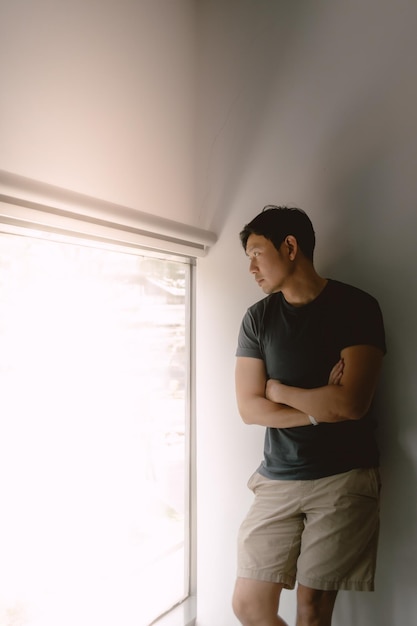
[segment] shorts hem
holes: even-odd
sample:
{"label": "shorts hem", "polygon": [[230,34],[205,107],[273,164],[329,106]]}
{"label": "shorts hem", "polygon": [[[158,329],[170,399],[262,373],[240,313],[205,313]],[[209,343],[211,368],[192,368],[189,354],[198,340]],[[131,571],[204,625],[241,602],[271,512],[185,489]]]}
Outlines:
{"label": "shorts hem", "polygon": [[249,569],[245,569],[241,568],[237,570],[237,576],[241,578],[247,578],[264,582],[276,583],[281,584],[288,590],[294,589],[295,585],[295,579],[290,576],[283,574],[279,574],[255,570]]}
{"label": "shorts hem", "polygon": [[303,578],[298,577],[298,583],[309,588],[327,591],[339,591],[337,590],[372,592],[374,591],[374,581],[339,580],[327,580]]}

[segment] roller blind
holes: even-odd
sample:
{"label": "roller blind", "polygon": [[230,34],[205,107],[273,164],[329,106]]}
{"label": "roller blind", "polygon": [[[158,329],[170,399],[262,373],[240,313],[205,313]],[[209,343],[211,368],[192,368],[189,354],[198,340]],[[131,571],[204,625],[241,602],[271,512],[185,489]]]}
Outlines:
{"label": "roller blind", "polygon": [[42,230],[79,238],[86,237],[109,244],[143,248],[194,257],[206,256],[208,250],[216,241],[216,235],[212,232],[164,218],[130,207],[122,206],[89,196],[0,170],[0,222],[4,230],[13,231],[22,227]]}

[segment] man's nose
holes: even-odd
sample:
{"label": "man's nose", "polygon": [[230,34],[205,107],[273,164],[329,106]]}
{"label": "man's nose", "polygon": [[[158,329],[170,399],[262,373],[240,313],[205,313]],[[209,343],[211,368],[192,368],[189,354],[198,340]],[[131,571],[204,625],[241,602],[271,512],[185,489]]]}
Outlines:
{"label": "man's nose", "polygon": [[258,269],[255,258],[254,260],[253,258],[250,262],[249,268],[249,272],[252,273],[256,273]]}

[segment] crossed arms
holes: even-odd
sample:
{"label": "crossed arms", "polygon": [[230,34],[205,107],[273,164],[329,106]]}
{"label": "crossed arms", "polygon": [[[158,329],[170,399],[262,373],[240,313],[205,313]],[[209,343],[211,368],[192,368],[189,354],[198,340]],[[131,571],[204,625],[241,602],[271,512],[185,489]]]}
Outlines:
{"label": "crossed arms", "polygon": [[341,359],[330,372],[328,384],[322,387],[307,389],[289,386],[272,379],[267,381],[264,363],[259,359],[244,357],[237,357],[235,377],[237,404],[240,415],[246,424],[255,424],[275,428],[283,428],[310,425],[308,415],[312,415],[318,422],[334,422],[361,419],[368,411],[376,388],[383,358],[383,351],[371,345],[359,345],[342,349]]}

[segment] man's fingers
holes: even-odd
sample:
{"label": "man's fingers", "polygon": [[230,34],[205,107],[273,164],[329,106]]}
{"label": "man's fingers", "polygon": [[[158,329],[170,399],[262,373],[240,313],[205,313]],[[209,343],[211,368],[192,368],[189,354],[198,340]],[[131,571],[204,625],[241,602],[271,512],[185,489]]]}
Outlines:
{"label": "man's fingers", "polygon": [[332,369],[329,376],[328,384],[339,384],[343,375],[344,363],[343,359],[340,359],[335,365]]}

